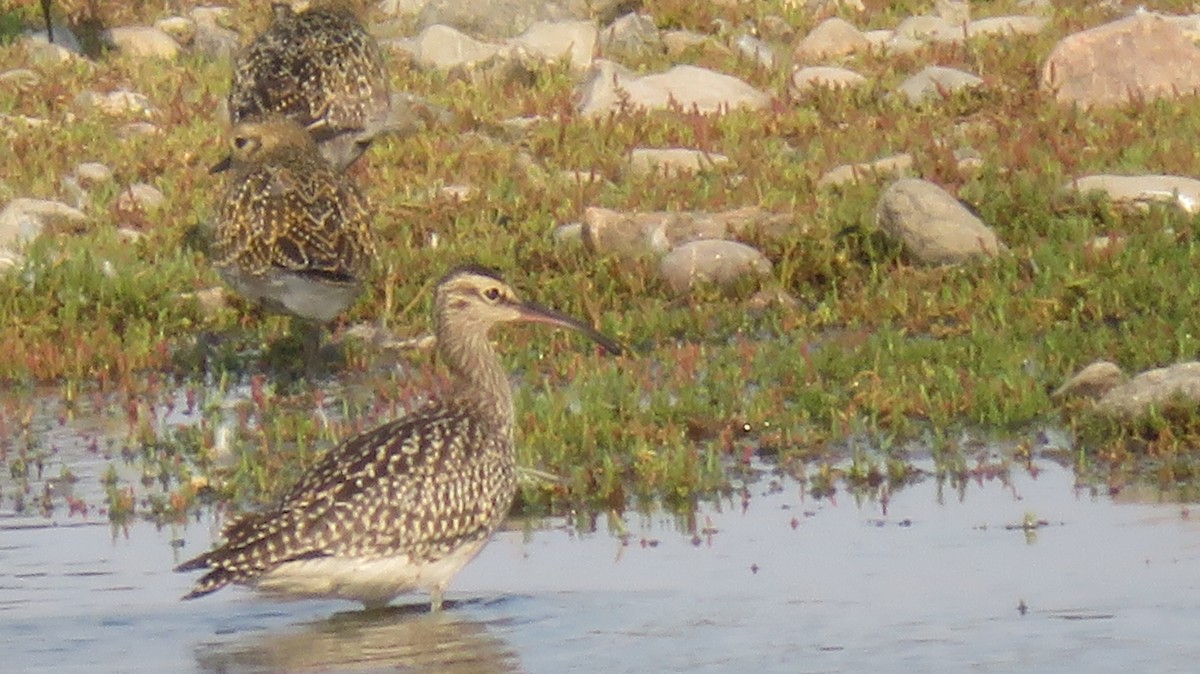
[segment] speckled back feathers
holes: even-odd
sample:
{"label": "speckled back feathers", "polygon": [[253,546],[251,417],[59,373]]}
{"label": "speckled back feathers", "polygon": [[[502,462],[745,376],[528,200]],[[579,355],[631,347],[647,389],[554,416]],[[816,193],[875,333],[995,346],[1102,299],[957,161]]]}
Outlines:
{"label": "speckled back feathers", "polygon": [[334,283],[358,283],[368,272],[376,251],[367,201],[351,180],[323,161],[305,131],[289,120],[276,118],[240,124],[233,131],[232,175],[218,209],[212,258],[217,268],[234,267],[246,274],[261,275],[273,269],[315,276]]}
{"label": "speckled back feathers", "polygon": [[274,114],[284,115],[311,129],[318,139],[348,131],[361,130],[385,116],[390,103],[388,80],[379,46],[348,7],[334,3],[295,12],[286,4],[273,4],[274,18],[269,28],[244,49],[238,60],[229,97],[229,113],[233,123]]}
{"label": "speckled back feathers", "polygon": [[403,555],[413,563],[434,561],[452,553],[456,548],[488,538],[507,512],[516,488],[510,436],[505,430],[491,427],[485,415],[474,414],[467,402],[453,399],[445,403],[432,403],[413,414],[359,436],[327,453],[282,500],[277,510],[240,517],[224,530],[225,545],[180,566],[178,570],[210,568],[188,597],[202,596],[233,582],[246,582],[285,562],[327,556],[378,558]]}
{"label": "speckled back feathers", "polygon": [[443,277],[435,292],[434,313],[439,357],[450,371],[454,385],[446,396],[403,418],[362,434],[333,449],[305,474],[274,510],[242,517],[225,530],[225,544],[180,566],[179,570],[209,568],[189,597],[201,596],[232,582],[256,585],[261,590],[296,596],[334,596],[361,600],[368,606],[379,606],[400,593],[420,587],[431,589],[431,607],[439,607],[444,585],[483,545],[506,515],[516,488],[513,442],[514,413],[509,379],[487,334],[499,323],[536,322],[580,331],[616,352],[618,345],[579,321],[521,299],[491,271],[464,266]]}

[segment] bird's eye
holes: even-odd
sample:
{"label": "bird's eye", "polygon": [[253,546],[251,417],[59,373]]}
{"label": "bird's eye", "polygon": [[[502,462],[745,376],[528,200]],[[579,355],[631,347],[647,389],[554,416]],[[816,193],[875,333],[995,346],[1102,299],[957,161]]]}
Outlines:
{"label": "bird's eye", "polygon": [[239,136],[234,139],[233,143],[236,148],[240,149],[244,149],[249,142],[248,138],[244,136]]}
{"label": "bird's eye", "polygon": [[483,293],[484,297],[488,300],[494,302],[500,299],[501,295],[500,289],[496,287],[488,287]]}

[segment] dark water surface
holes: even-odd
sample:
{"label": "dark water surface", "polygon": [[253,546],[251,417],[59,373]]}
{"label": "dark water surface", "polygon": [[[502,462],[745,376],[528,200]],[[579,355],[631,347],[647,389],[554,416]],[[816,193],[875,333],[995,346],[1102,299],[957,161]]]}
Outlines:
{"label": "dark water surface", "polygon": [[[454,608],[432,616],[419,604],[369,614],[342,602],[271,603],[237,587],[191,603],[178,601],[194,577],[170,572],[173,565],[209,546],[215,524],[208,520],[181,530],[137,523],[124,530],[60,514],[53,520],[0,512],[0,670],[7,672],[338,672],[582,672],[1195,671],[1200,667],[1200,513],[1190,518],[1187,504],[1118,503],[1076,488],[1072,472],[1047,461],[1036,472],[970,483],[961,494],[931,478],[891,494],[886,511],[875,501],[859,503],[846,495],[817,501],[786,477],[766,477],[748,485],[749,499],[702,507],[692,534],[671,515],[625,517],[626,537],[614,535],[602,517],[596,533],[582,534],[556,520],[535,531],[503,531],[450,587]],[[1030,519],[1047,523],[1032,533],[1014,526]]]}

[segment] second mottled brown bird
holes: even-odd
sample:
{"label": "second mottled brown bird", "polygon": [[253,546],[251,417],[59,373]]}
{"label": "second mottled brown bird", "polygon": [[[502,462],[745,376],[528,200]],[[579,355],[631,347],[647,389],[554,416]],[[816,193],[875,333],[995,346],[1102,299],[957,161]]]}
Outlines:
{"label": "second mottled brown bird", "polygon": [[287,116],[305,127],[318,142],[322,155],[337,168],[344,169],[359,157],[388,122],[390,95],[387,75],[378,43],[364,28],[352,8],[344,0],[320,2],[299,12],[283,2],[272,4],[274,18],[269,27],[249,44],[238,57],[228,102],[230,118],[234,124],[271,115]]}
{"label": "second mottled brown bird", "polygon": [[312,138],[300,125],[283,117],[270,117],[263,120],[238,124],[233,128],[230,156],[213,168],[214,172],[232,169],[232,175],[218,207],[212,249],[213,263],[224,280],[242,295],[302,318],[323,323],[331,321],[357,298],[376,253],[367,200],[349,178],[322,159]]}

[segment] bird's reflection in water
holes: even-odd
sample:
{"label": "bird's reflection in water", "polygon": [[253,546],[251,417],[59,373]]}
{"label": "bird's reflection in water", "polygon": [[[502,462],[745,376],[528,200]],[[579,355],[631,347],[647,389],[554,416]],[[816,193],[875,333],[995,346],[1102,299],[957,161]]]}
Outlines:
{"label": "bird's reflection in water", "polygon": [[516,653],[503,641],[489,631],[487,623],[474,620],[455,610],[428,613],[428,605],[411,605],[336,614],[327,619],[271,632],[246,635],[231,641],[200,644],[196,650],[197,663],[202,672],[433,672],[451,674],[517,673],[522,671]]}

